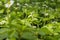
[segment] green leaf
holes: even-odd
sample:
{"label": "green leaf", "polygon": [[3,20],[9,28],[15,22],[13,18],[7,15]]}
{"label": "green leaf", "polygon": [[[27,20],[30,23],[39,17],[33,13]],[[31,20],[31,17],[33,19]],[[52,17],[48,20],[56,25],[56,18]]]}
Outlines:
{"label": "green leaf", "polygon": [[25,32],[22,34],[22,38],[24,38],[28,40],[36,40],[37,39],[35,35],[33,33],[29,32]]}

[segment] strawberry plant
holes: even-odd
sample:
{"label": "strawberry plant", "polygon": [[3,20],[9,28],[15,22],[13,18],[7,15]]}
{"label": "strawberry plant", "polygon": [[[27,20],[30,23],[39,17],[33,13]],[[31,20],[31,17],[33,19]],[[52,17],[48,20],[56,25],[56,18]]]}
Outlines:
{"label": "strawberry plant", "polygon": [[60,40],[60,0],[0,0],[0,40]]}

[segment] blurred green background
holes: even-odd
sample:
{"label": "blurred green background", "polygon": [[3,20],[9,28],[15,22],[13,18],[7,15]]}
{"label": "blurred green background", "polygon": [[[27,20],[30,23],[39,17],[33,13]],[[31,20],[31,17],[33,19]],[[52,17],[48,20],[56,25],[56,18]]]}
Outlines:
{"label": "blurred green background", "polygon": [[60,40],[60,0],[0,0],[0,40]]}

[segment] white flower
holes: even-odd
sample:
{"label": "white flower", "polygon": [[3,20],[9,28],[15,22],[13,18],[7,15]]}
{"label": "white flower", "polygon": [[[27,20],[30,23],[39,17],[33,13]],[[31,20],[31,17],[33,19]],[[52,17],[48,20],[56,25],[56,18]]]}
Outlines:
{"label": "white flower", "polygon": [[18,2],[17,5],[20,5]]}
{"label": "white flower", "polygon": [[27,6],[28,6],[28,4],[24,4]]}
{"label": "white flower", "polygon": [[54,23],[58,23],[55,21],[51,22]]}
{"label": "white flower", "polygon": [[48,13],[45,13],[45,16],[48,16]]}
{"label": "white flower", "polygon": [[36,28],[36,26],[31,26],[34,28]]}
{"label": "white flower", "polygon": [[4,20],[0,22],[0,26],[1,25],[5,23],[7,22]]}
{"label": "white flower", "polygon": [[13,4],[14,2],[14,0],[10,0],[10,3]]}
{"label": "white flower", "polygon": [[14,2],[13,0],[10,0],[10,4],[8,3],[5,4],[6,9],[7,8],[10,8],[11,6]]}
{"label": "white flower", "polygon": [[5,4],[5,7],[9,8],[10,7],[9,4]]}

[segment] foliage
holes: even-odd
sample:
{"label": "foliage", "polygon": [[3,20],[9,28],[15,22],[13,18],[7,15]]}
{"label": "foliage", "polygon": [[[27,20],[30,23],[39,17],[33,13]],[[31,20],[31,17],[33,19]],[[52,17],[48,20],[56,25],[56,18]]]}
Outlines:
{"label": "foliage", "polygon": [[0,0],[0,40],[60,40],[60,0]]}

